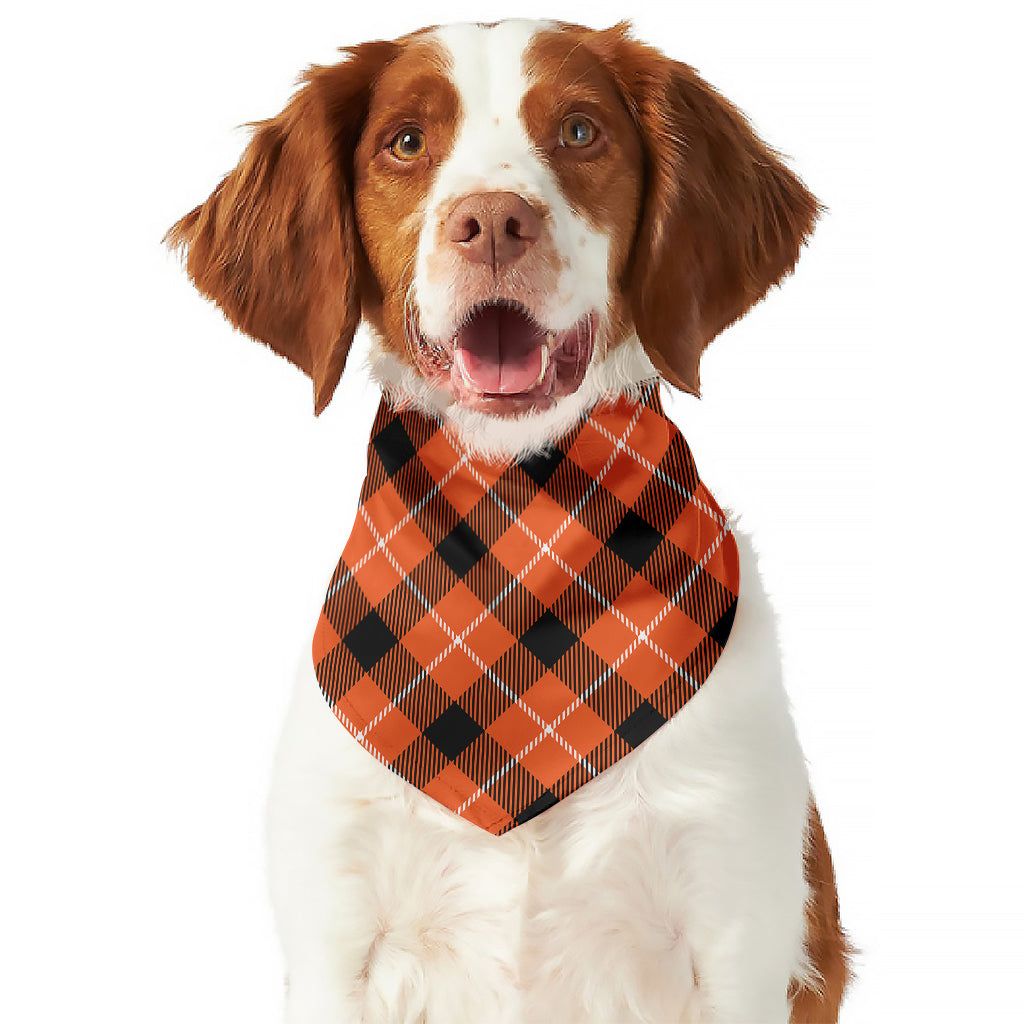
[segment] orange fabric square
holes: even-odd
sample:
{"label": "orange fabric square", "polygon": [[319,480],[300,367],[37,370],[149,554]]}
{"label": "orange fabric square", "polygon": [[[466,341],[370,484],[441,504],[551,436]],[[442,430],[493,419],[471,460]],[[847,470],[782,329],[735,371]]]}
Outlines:
{"label": "orange fabric square", "polygon": [[573,576],[549,554],[543,554],[527,569],[522,570],[521,581],[524,586],[540,599],[548,604],[553,603],[573,580]]}
{"label": "orange fabric square", "polygon": [[639,630],[648,628],[657,615],[662,613],[669,603],[669,599],[640,575],[636,575],[621,592],[615,602],[615,609]]}
{"label": "orange fabric square", "polygon": [[578,574],[582,572],[601,548],[602,544],[592,533],[577,520],[573,519],[552,546],[552,552]]}
{"label": "orange fabric square", "polygon": [[638,420],[625,443],[649,463],[657,468],[670,446],[672,436],[665,419],[646,407],[641,412]]}
{"label": "orange fabric square", "polygon": [[312,649],[313,664],[316,665],[342,641],[325,615],[321,612],[314,635]]}
{"label": "orange fabric square", "polygon": [[420,730],[399,710],[394,708],[387,712],[378,724],[368,731],[366,739],[380,754],[389,763],[396,758],[420,735]]}
{"label": "orange fabric square", "polygon": [[458,582],[436,603],[435,609],[441,620],[457,634],[463,633],[485,611],[485,607],[476,595],[462,582]]}
{"label": "orange fabric square", "polygon": [[456,602],[447,605],[449,594],[436,607],[437,616],[428,613],[406,633],[401,642],[423,668],[428,670],[437,683],[452,696],[459,696],[517,641],[492,615],[485,613],[479,623],[470,630],[469,626],[478,618],[484,607],[474,598],[460,605]]}
{"label": "orange fabric square", "polygon": [[584,757],[612,733],[612,727],[585,703],[580,703],[557,727],[558,733]]}
{"label": "orange fabric square", "polygon": [[696,560],[707,549],[710,524],[706,514],[701,511],[691,498],[679,512],[675,520],[665,536],[678,547]]}
{"label": "orange fabric square", "polygon": [[660,686],[672,671],[671,666],[644,642],[639,642],[633,652],[616,667],[616,672],[625,679],[642,696],[646,698]]}
{"label": "orange fabric square", "polygon": [[438,430],[424,444],[418,451],[418,457],[436,483],[440,483],[446,475],[450,474],[454,466],[463,453],[456,452],[444,431]]}
{"label": "orange fabric square", "polygon": [[357,582],[371,604],[377,605],[403,578],[381,550],[356,562],[360,566],[354,573]]}
{"label": "orange fabric square", "polygon": [[614,444],[602,433],[597,430],[588,422],[584,424],[567,454],[569,458],[584,470],[592,475],[596,475],[602,469],[614,450]]}
{"label": "orange fabric square", "polygon": [[[556,539],[550,542],[549,552],[545,552],[543,543],[539,557],[518,570],[521,581],[536,596],[550,606],[587,566],[602,545],[600,541],[575,519],[563,520],[556,529],[561,530]],[[509,547],[519,547],[521,559],[525,552],[510,539]]]}
{"label": "orange fabric square", "polygon": [[393,536],[388,538],[386,544],[387,548],[406,574],[411,573],[428,553],[434,549],[414,520],[409,519]]}
{"label": "orange fabric square", "polygon": [[460,646],[454,646],[430,672],[431,676],[437,683],[453,700],[457,700],[486,670]]}
{"label": "orange fabric square", "polygon": [[388,697],[367,676],[363,676],[343,694],[338,703],[343,706],[347,705],[349,716],[361,730],[391,703]]}
{"label": "orange fabric square", "polygon": [[650,480],[650,473],[648,469],[635,461],[628,449],[624,448],[617,456],[602,479],[602,485],[625,505],[632,506]]}
{"label": "orange fabric square", "polygon": [[524,695],[522,701],[540,716],[544,723],[549,724],[575,700],[575,694],[556,676],[550,672],[546,672]]}
{"label": "orange fabric square", "polygon": [[539,743],[520,759],[520,763],[542,783],[547,787],[551,786],[569,770],[576,762],[576,758],[565,747],[550,736],[545,736]]}
{"label": "orange fabric square", "polygon": [[523,571],[525,566],[538,555],[538,546],[524,532],[517,523],[513,522],[491,547],[491,553],[509,572],[518,577]]}
{"label": "orange fabric square", "polygon": [[635,633],[631,630],[619,619],[610,612],[605,612],[597,620],[583,635],[582,639],[603,661],[609,664],[613,663],[621,653],[635,638]]}
{"label": "orange fabric square", "polygon": [[523,511],[519,518],[522,539],[533,548],[536,544],[530,534],[523,530],[523,526],[539,539],[540,544],[550,542],[556,530],[565,525],[571,518],[568,511],[543,491],[539,491]]}
{"label": "orange fabric square", "polygon": [[349,567],[353,567],[375,550],[377,541],[365,519],[362,514],[357,514],[350,535],[343,551],[343,559]]}
{"label": "orange fabric square", "polygon": [[485,494],[484,488],[474,475],[467,473],[456,473],[446,482],[442,486],[442,491],[447,499],[463,518],[465,517]]}
{"label": "orange fabric square", "polygon": [[473,460],[472,475],[478,478],[484,488],[491,489],[497,481],[510,467],[513,461],[499,459],[489,460]]}
{"label": "orange fabric square", "polygon": [[401,639],[402,644],[423,668],[430,668],[440,653],[451,644],[451,638],[434,619],[431,615],[425,614]]}
{"label": "orange fabric square", "polygon": [[467,636],[465,642],[468,648],[472,649],[486,665],[491,666],[516,642],[516,638],[507,630],[495,616],[488,614]]}
{"label": "orange fabric square", "polygon": [[[667,535],[676,545],[693,557],[699,563],[722,533],[727,523],[726,517],[714,499],[700,483]],[[723,574],[721,580],[727,587],[737,577]],[[725,545],[735,551],[734,543]],[[738,561],[734,569],[738,575]],[[721,567],[726,573],[728,567]]]}
{"label": "orange fabric square", "polygon": [[[408,510],[389,479],[375,493],[366,500],[356,518],[356,525],[366,527],[370,540],[366,546],[367,550],[377,544],[378,536],[382,537],[408,515]],[[367,523],[367,518],[374,525],[371,530]]]}
{"label": "orange fabric square", "polygon": [[513,704],[488,727],[486,731],[494,739],[511,755],[516,756],[530,743],[535,739],[542,730],[542,726],[517,705]]}
{"label": "orange fabric square", "polygon": [[650,632],[650,639],[662,649],[673,662],[680,664],[689,656],[706,635],[706,631],[677,606],[671,606],[663,619]]}

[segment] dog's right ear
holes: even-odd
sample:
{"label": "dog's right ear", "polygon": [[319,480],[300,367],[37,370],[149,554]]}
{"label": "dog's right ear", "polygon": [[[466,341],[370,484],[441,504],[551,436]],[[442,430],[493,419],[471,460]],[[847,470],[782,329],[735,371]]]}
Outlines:
{"label": "dog's right ear", "polygon": [[312,68],[302,76],[302,86],[279,116],[259,123],[237,167],[226,176],[207,201],[177,222],[166,234],[165,243],[184,252],[189,276],[201,293],[215,301],[236,327],[270,347],[303,370],[313,380],[317,415],[327,405],[339,381],[360,316],[357,264],[358,245],[352,194],[352,155],[364,123],[375,78],[398,50],[398,43],[374,42],[347,49],[348,59],[336,65]]}

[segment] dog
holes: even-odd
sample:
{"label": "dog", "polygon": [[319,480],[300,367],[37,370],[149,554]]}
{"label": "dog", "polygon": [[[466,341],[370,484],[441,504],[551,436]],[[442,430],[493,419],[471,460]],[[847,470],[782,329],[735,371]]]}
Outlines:
{"label": "dog", "polygon": [[[819,213],[814,197],[732,106],[690,68],[633,39],[626,24],[599,31],[563,23],[518,20],[434,28],[349,48],[340,64],[312,67],[281,114],[258,124],[237,167],[167,234],[196,286],[241,330],[284,356],[313,379],[316,414],[330,402],[359,324],[371,331],[370,369],[385,395],[371,445],[360,513],[299,677],[276,762],[269,812],[271,891],[288,967],[286,1015],[290,1024],[339,1024],[344,1021],[559,1021],[821,1022],[837,1020],[849,970],[831,859],[783,691],[775,626],[749,539],[731,527],[708,494],[698,503],[715,529],[716,564],[707,550],[696,567],[724,602],[700,631],[707,671],[655,724],[628,735],[622,719],[596,722],[589,690],[565,696],[562,716],[583,705],[606,740],[580,754],[540,705],[525,706],[515,666],[544,651],[510,635],[509,673],[477,657],[469,627],[451,626],[425,598],[415,614],[454,638],[428,668],[377,658],[372,688],[354,626],[342,643],[340,619],[371,590],[420,593],[449,573],[442,565],[416,578],[389,540],[410,521],[429,534],[413,497],[389,512],[406,462],[426,478],[439,445],[455,469],[437,471],[431,495],[468,467],[482,507],[497,501],[519,540],[579,579],[556,548],[560,535],[494,495],[546,491],[520,474],[578,474],[575,494],[600,492],[609,507],[625,508],[653,480],[668,497],[648,502],[652,519],[682,492],[679,516],[691,514],[696,492],[642,453],[630,430],[649,422],[648,441],[687,459],[685,443],[657,406],[658,382],[697,394],[700,355],[709,342],[790,273]],[[437,721],[415,723],[405,694],[419,679],[478,738],[488,733],[445,688],[455,676],[455,647],[476,666],[467,676],[509,691],[504,702],[531,715],[549,760],[512,751],[486,782],[444,751]],[[594,649],[628,623],[625,653],[647,646],[672,661],[600,588],[582,581],[608,615]],[[456,557],[499,558],[467,520],[444,527]],[[595,539],[608,575],[641,579],[609,553],[632,510]],[[371,743],[372,727],[402,702],[410,738]],[[396,624],[361,610],[396,653],[410,659]],[[382,752],[387,741],[434,759],[429,770]],[[512,587],[542,619],[548,603],[517,576]],[[381,703],[361,719],[356,675]],[[590,478],[578,456],[585,430],[596,466]],[[453,594],[473,574],[449,559]],[[496,777],[525,779],[500,798]],[[550,684],[561,693],[579,680],[571,674]],[[382,696],[392,673],[406,690]],[[373,529],[357,560],[356,533]],[[612,651],[603,678],[625,657]]]}

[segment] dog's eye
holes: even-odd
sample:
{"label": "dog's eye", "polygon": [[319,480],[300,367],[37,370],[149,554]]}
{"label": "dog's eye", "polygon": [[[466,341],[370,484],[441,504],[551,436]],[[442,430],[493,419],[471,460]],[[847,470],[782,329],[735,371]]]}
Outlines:
{"label": "dog's eye", "polygon": [[598,134],[597,126],[589,118],[580,114],[574,114],[562,119],[559,136],[560,145],[571,148],[584,148],[593,144]]}
{"label": "dog's eye", "polygon": [[426,139],[422,130],[411,125],[399,131],[390,142],[389,149],[396,158],[404,162],[411,162],[426,154]]}

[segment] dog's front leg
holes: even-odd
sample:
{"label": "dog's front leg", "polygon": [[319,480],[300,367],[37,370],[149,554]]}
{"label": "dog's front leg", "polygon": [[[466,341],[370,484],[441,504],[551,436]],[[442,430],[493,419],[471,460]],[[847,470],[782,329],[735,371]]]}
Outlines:
{"label": "dog's front leg", "polygon": [[528,965],[530,1020],[556,1020],[573,1024],[616,1024],[626,1020],[682,1021],[688,1024],[785,1024],[789,1019],[788,993],[792,981],[807,976],[803,946],[806,888],[803,851],[809,791],[806,771],[782,686],[774,618],[759,579],[750,540],[739,534],[741,593],[730,641],[700,693],[640,747],[522,829],[535,836],[538,852],[531,884],[533,931]]}
{"label": "dog's front leg", "polygon": [[375,929],[358,868],[358,779],[344,779],[338,748],[346,739],[322,698],[310,665],[303,664],[278,750],[268,808],[268,863],[271,894],[287,967],[286,1024],[344,1024],[363,1020],[367,961]]}
{"label": "dog's front leg", "polygon": [[384,767],[355,742],[326,706],[310,665],[302,671],[281,742],[270,801],[270,871],[273,900],[288,968],[287,1024],[403,1024],[465,1024],[484,1020],[498,1024],[519,1021],[518,962],[528,862],[526,845],[513,835],[497,838],[457,818]]}

